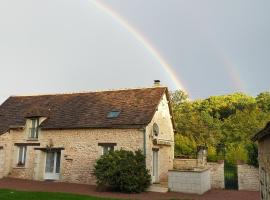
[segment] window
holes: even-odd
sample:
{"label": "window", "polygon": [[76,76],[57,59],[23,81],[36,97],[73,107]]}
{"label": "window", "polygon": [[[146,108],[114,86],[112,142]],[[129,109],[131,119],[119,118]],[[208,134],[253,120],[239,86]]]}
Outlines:
{"label": "window", "polygon": [[20,166],[25,166],[26,156],[27,147],[25,146],[19,146],[18,149],[18,161],[17,165]]}
{"label": "window", "polygon": [[29,138],[33,139],[37,139],[38,137],[38,133],[39,119],[37,118],[33,118],[32,120],[31,118],[31,123],[29,131]]}
{"label": "window", "polygon": [[116,146],[116,143],[99,143],[98,145],[102,147],[102,155],[104,155],[111,151],[114,151],[114,146]]}
{"label": "window", "polygon": [[103,146],[102,149],[102,155],[104,155],[111,151],[114,151],[114,146]]}
{"label": "window", "polygon": [[121,111],[112,111],[107,114],[107,118],[117,118],[119,116],[120,112]]}

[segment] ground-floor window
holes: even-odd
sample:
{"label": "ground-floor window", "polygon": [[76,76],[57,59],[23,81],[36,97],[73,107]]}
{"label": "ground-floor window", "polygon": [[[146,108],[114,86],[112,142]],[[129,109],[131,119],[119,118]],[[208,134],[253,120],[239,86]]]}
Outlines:
{"label": "ground-floor window", "polygon": [[101,146],[102,150],[102,155],[104,155],[110,152],[110,151],[114,151],[115,149],[116,143],[100,143],[97,145]]}
{"label": "ground-floor window", "polygon": [[25,166],[26,160],[26,155],[27,147],[25,146],[19,146],[18,149],[18,160],[17,165],[20,166]]}

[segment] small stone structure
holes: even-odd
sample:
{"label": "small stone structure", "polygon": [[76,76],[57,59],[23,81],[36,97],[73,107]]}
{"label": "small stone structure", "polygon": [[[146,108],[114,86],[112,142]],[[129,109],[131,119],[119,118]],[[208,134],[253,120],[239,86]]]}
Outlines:
{"label": "small stone structure", "polygon": [[210,170],[206,168],[206,169],[183,170],[170,170],[169,173],[169,188],[171,191],[178,192],[201,194],[202,194],[211,189],[210,178]]}
{"label": "small stone structure", "polygon": [[198,147],[197,159],[174,159],[174,170],[170,170],[169,173],[169,189],[172,191],[178,192],[191,193],[202,194],[211,189],[210,169],[207,165],[207,151],[205,147]]}
{"label": "small stone structure", "polygon": [[174,159],[174,169],[179,170],[194,170],[192,169],[197,168],[206,169],[204,168],[210,169],[210,178],[211,188],[219,189],[223,189],[225,188],[224,171],[224,161],[214,162],[207,162],[206,157],[207,154],[206,153],[201,151],[201,153],[204,153],[204,155],[205,156],[201,157],[198,152],[198,158],[196,159]]}
{"label": "small stone structure", "polygon": [[240,190],[259,191],[260,187],[259,178],[259,169],[253,166],[245,164],[240,164],[240,162],[237,166],[238,174],[238,184],[239,190]]}

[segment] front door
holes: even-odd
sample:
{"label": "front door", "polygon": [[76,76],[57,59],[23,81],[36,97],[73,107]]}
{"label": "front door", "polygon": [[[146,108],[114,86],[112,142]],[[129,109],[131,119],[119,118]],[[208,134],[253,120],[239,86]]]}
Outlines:
{"label": "front door", "polygon": [[47,152],[46,155],[46,159],[45,170],[44,179],[47,180],[59,180],[60,170],[60,163],[61,157],[61,153],[60,151],[58,152]]}
{"label": "front door", "polygon": [[158,152],[157,150],[153,150],[153,166],[152,179],[153,183],[157,183],[159,182],[158,167]]}

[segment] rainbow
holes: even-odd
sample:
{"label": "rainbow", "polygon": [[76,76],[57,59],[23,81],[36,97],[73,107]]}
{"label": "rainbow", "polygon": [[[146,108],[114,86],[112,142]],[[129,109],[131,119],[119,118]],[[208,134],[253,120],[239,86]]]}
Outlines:
{"label": "rainbow", "polygon": [[150,42],[127,21],[124,18],[114,11],[109,7],[101,2],[96,0],[88,0],[93,4],[99,9],[110,16],[116,21],[130,33],[135,37],[137,41],[138,41],[143,45],[145,49],[149,51],[153,57],[157,60],[171,78],[176,88],[184,91],[187,92],[187,90],[184,86],[180,79],[177,77],[176,73],[172,67],[153,46]]}

